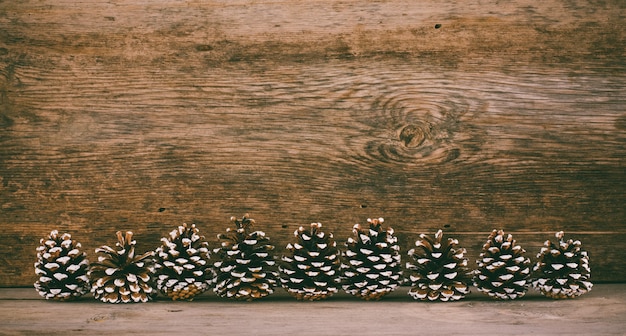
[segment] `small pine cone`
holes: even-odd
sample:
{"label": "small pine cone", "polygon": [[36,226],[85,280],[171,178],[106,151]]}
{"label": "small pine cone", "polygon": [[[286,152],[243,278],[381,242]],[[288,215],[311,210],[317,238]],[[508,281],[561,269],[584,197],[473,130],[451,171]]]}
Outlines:
{"label": "small pine cone", "polygon": [[287,251],[282,257],[282,263],[279,267],[281,275],[281,284],[290,294],[299,300],[307,300],[312,301],[325,299],[338,292],[339,270],[341,266],[340,254],[332,233],[326,234],[321,229],[321,223],[312,223],[309,230],[301,227],[294,232],[296,241],[287,245]]}
{"label": "small pine cone", "polygon": [[53,230],[48,237],[40,240],[40,245],[37,249],[37,260],[34,265],[35,273],[40,277],[34,284],[35,288],[42,297],[49,299],[63,301],[74,299],[81,296],[89,291],[89,280],[87,275],[89,264],[86,253],[80,251],[81,247],[80,243],[71,239],[71,235],[67,233],[60,235],[57,230]]}
{"label": "small pine cone", "polygon": [[466,252],[465,248],[457,248],[458,240],[449,238],[442,244],[443,231],[439,230],[435,235],[434,239],[424,234],[420,235],[421,240],[416,241],[416,248],[408,251],[408,255],[411,261],[406,263],[406,267],[409,272],[410,287],[409,293],[415,300],[446,301],[455,301],[463,298],[470,292],[469,285],[470,281],[467,268],[467,258],[463,257]]}
{"label": "small pine cone", "polygon": [[235,222],[236,230],[228,228],[225,234],[217,235],[221,242],[221,247],[213,250],[216,261],[213,265],[216,273],[214,292],[219,296],[239,300],[253,300],[262,298],[272,293],[277,283],[277,273],[273,254],[274,246],[270,244],[269,239],[262,231],[251,231],[251,227],[256,222],[246,214],[241,221],[232,216],[231,221]]}
{"label": "small pine cone", "polygon": [[208,289],[214,276],[209,260],[210,256],[208,245],[204,237],[199,235],[199,231],[193,223],[189,228],[186,223],[170,233],[169,238],[165,237],[161,239],[162,245],[155,250],[155,267],[157,271],[156,287],[159,291],[173,300],[184,300],[191,301],[197,295],[202,293]]}
{"label": "small pine cone", "polygon": [[156,293],[153,284],[155,270],[152,261],[153,252],[151,251],[139,256],[135,255],[136,240],[132,240],[133,233],[129,231],[124,235],[119,230],[116,234],[118,239],[116,244],[117,250],[107,246],[102,246],[94,251],[99,254],[97,262],[92,264],[89,274],[92,287],[91,291],[97,300],[110,303],[122,303],[145,302],[151,300]]}
{"label": "small pine cone", "polygon": [[474,273],[474,284],[478,290],[486,294],[495,299],[509,300],[523,297],[526,293],[528,288],[530,271],[530,260],[524,256],[525,250],[513,240],[512,235],[505,236],[502,230],[493,230],[484,246],[480,255],[477,261],[477,268]]}
{"label": "small pine cone", "polygon": [[382,229],[383,217],[378,219],[368,219],[369,226],[363,229],[359,224],[355,224],[353,228],[354,238],[349,237],[346,244],[347,249],[343,254],[345,264],[342,265],[343,285],[344,291],[354,296],[367,300],[377,300],[396,289],[400,285],[402,272],[401,267],[401,258],[397,241],[397,237],[393,236],[393,228]]}
{"label": "small pine cone", "polygon": [[538,260],[533,269],[536,275],[532,285],[544,295],[554,299],[574,298],[590,291],[593,285],[589,280],[590,276],[589,258],[587,252],[581,249],[581,242],[578,240],[574,241],[571,239],[564,241],[564,231],[556,232],[556,237],[559,241],[558,242],[546,241],[538,256]]}

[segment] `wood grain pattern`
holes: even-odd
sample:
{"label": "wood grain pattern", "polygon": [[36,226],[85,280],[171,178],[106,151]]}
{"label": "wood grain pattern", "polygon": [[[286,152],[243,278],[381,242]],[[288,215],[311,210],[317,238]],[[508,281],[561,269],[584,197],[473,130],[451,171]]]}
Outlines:
{"label": "wood grain pattern", "polygon": [[[74,302],[56,302],[42,300],[34,290],[26,288],[0,288],[0,314],[3,318],[2,332],[6,334],[54,336],[72,334],[115,336],[122,334],[144,335],[200,334],[273,336],[282,332],[306,336],[352,334],[358,329],[361,336],[394,335],[415,335],[416,324],[425,335],[483,334],[485,330],[505,329],[511,334],[520,335],[621,335],[626,327],[623,317],[626,312],[626,286],[622,284],[599,284],[592,291],[577,299],[564,301],[545,298],[535,291],[530,291],[523,299],[507,302],[496,302],[475,289],[463,300],[442,304],[414,301],[407,293],[409,287],[400,287],[379,301],[366,302],[345,293],[339,293],[324,301],[299,302],[282,290],[254,303],[229,301],[207,292],[189,302],[174,302],[160,298],[155,302],[140,305],[104,304],[88,297],[84,297]],[[388,323],[372,323],[373,316]],[[325,322],[312,324],[311,319]],[[449,323],[452,316],[455,322]]]}
{"label": "wood grain pattern", "polygon": [[[0,314],[3,318],[2,331],[7,334],[52,336],[72,334],[115,336],[122,334],[143,335],[170,335],[180,333],[222,335],[248,335],[271,336],[283,334],[312,335],[352,335],[356,329],[363,336],[392,335],[415,335],[416,324],[422,333],[430,335],[482,335],[487,330],[502,328],[515,335],[621,335],[626,327],[623,317],[626,312],[626,286],[622,284],[603,284],[594,286],[592,292],[574,300],[550,300],[531,290],[523,299],[510,302],[497,302],[474,289],[464,300],[439,304],[415,301],[407,295],[408,287],[401,287],[376,302],[366,302],[344,293],[339,293],[324,301],[299,302],[282,290],[254,303],[234,302],[207,292],[190,302],[174,302],[161,299],[143,305],[103,304],[87,296],[71,303],[42,300],[34,290],[25,288],[0,288]],[[323,323],[311,324],[312,314]],[[372,315],[385,322],[372,323]]]}
{"label": "wood grain pattern", "polygon": [[462,2],[416,1],[272,1],[40,1],[0,2],[0,238],[7,252],[0,255],[0,286],[30,285],[34,278],[32,264],[38,239],[54,228],[72,233],[91,252],[96,246],[113,243],[115,230],[133,230],[142,248],[153,248],[160,237],[183,222],[195,222],[211,241],[227,226],[229,216],[248,212],[280,247],[284,245],[298,226],[320,221],[340,239],[346,239],[353,224],[380,215],[398,231],[406,251],[420,233],[443,229],[461,236],[474,256],[493,227],[520,234],[532,253],[558,229],[581,238],[591,253],[595,281],[625,281],[623,242],[626,234],[626,108],[624,20],[626,11],[622,2],[547,1],[481,2],[480,6]]}

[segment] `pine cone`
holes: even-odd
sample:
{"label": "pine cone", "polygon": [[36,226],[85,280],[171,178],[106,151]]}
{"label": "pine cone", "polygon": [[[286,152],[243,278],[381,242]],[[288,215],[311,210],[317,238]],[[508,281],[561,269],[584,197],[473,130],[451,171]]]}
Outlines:
{"label": "pine cone", "polygon": [[48,299],[64,301],[73,299],[79,297],[89,291],[89,280],[87,274],[89,264],[86,253],[80,251],[81,247],[80,243],[71,239],[71,235],[67,233],[60,235],[57,230],[53,230],[48,237],[40,240],[40,245],[37,249],[37,260],[34,265],[35,273],[40,277],[34,284],[35,288],[42,297]]}
{"label": "pine cone", "polygon": [[207,242],[204,237],[199,235],[199,231],[193,223],[190,227],[184,224],[171,232],[169,238],[161,238],[162,245],[155,250],[155,266],[157,273],[156,288],[173,300],[186,300],[191,301],[197,295],[202,293],[208,289],[214,276],[209,260],[210,256]]}
{"label": "pine cone", "polygon": [[564,231],[556,232],[557,243],[547,240],[538,255],[538,260],[533,269],[536,273],[536,277],[533,281],[532,285],[544,295],[556,299],[573,298],[589,292],[593,285],[589,280],[590,276],[589,258],[587,252],[581,249],[581,242],[578,240],[574,241],[571,239],[564,241]]}
{"label": "pine cone", "polygon": [[282,257],[282,263],[279,267],[282,286],[293,296],[299,300],[307,300],[311,301],[325,299],[338,292],[339,272],[341,265],[339,256],[340,254],[332,234],[325,234],[321,229],[322,223],[312,223],[307,231],[303,226],[294,232],[296,241],[287,245],[287,251]]}
{"label": "pine cone", "polygon": [[400,283],[401,273],[401,258],[397,241],[397,237],[393,236],[393,229],[382,230],[381,224],[385,221],[382,217],[378,219],[368,219],[369,227],[364,229],[357,223],[353,228],[354,238],[349,237],[346,244],[347,249],[343,254],[345,264],[342,265],[343,270],[342,274],[344,283],[342,287],[347,293],[366,300],[377,300],[396,289]]}
{"label": "pine cone", "polygon": [[449,238],[442,244],[443,231],[439,230],[435,235],[434,239],[424,234],[420,235],[421,240],[416,241],[416,248],[408,251],[408,256],[412,261],[406,262],[406,268],[410,271],[409,277],[411,288],[408,293],[416,300],[445,301],[453,301],[461,299],[470,292],[467,265],[467,258],[463,257],[466,252],[465,248],[457,248],[458,240]]}
{"label": "pine cone", "polygon": [[97,262],[92,264],[89,274],[92,288],[91,290],[95,298],[104,302],[117,303],[146,302],[152,299],[156,292],[153,287],[154,269],[151,257],[155,254],[151,251],[139,256],[135,256],[135,249],[136,241],[132,239],[133,233],[129,231],[124,235],[118,230],[117,235],[118,241],[116,245],[117,251],[108,246],[102,246],[94,251],[100,254]]}
{"label": "pine cone", "polygon": [[246,214],[241,221],[232,216],[231,220],[237,225],[235,230],[228,228],[225,234],[217,235],[221,241],[221,248],[213,249],[214,255],[217,260],[214,264],[216,274],[214,291],[218,296],[241,300],[252,300],[264,297],[272,293],[277,281],[277,273],[274,268],[275,264],[273,256],[274,246],[270,244],[269,239],[262,231],[251,231],[251,227],[256,222]]}
{"label": "pine cone", "polygon": [[516,242],[510,234],[505,238],[503,230],[493,230],[484,246],[477,262],[477,268],[474,273],[474,283],[478,290],[487,294],[494,299],[501,299],[506,300],[520,298],[526,294],[528,287],[528,281],[530,273],[530,260],[524,256],[525,251],[520,245],[516,245]]}

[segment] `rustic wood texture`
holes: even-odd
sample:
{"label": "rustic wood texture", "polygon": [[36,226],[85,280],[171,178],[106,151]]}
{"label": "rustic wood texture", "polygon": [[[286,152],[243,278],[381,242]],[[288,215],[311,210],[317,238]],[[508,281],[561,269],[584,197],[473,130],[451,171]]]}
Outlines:
{"label": "rustic wood texture", "polygon": [[212,244],[217,244],[215,236],[229,225],[228,218],[249,213],[281,250],[298,226],[319,221],[341,241],[348,238],[353,224],[380,215],[397,231],[406,252],[420,233],[432,233],[440,228],[459,239],[474,259],[491,229],[500,228],[513,234],[533,258],[543,242],[559,230],[582,241],[591,254],[593,281],[626,281],[626,233],[626,117],[625,6],[623,1],[482,1],[478,4],[436,0],[360,1],[244,1],[27,0],[0,2],[0,242],[0,286],[29,286],[35,279],[32,265],[38,240],[53,229],[73,233],[92,257],[94,247],[113,243],[115,230],[134,230],[140,250],[156,248],[159,238],[183,222],[196,223]]}
{"label": "rustic wood texture", "polygon": [[537,292],[530,292],[522,299],[507,302],[495,301],[475,290],[461,301],[441,303],[415,301],[407,295],[408,287],[401,287],[379,301],[364,301],[341,292],[327,300],[314,302],[299,302],[282,290],[257,302],[234,302],[209,293],[201,295],[192,302],[175,302],[164,300],[142,304],[105,304],[88,297],[72,302],[56,302],[43,300],[34,290],[23,288],[0,289],[0,333],[8,335],[118,335],[122,334],[143,335],[199,334],[218,335],[377,335],[484,335],[498,329],[508,335],[622,335],[626,329],[626,286],[622,284],[600,284],[587,294],[572,300],[556,300],[545,298]]}

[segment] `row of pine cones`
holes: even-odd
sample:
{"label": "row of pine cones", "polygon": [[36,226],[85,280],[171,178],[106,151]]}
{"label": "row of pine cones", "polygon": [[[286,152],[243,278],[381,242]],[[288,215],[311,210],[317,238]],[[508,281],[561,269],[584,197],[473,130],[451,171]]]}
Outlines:
{"label": "row of pine cones", "polygon": [[241,219],[232,218],[235,227],[218,236],[222,246],[211,250],[195,225],[182,225],[161,240],[162,244],[156,250],[137,255],[132,232],[118,232],[116,247],[103,246],[97,249],[98,260],[90,264],[80,245],[66,233],[61,235],[55,230],[38,247],[35,271],[39,278],[33,286],[45,299],[70,300],[91,291],[96,299],[110,303],[148,302],[160,293],[174,300],[191,300],[211,287],[218,296],[240,300],[253,300],[268,296],[279,285],[299,300],[320,300],[330,297],[341,289],[354,296],[367,300],[377,300],[403,284],[410,285],[409,295],[417,300],[438,301],[453,301],[461,299],[470,293],[470,283],[494,299],[509,300],[523,297],[531,285],[550,298],[573,298],[591,290],[589,258],[578,240],[565,240],[562,231],[556,234],[557,241],[546,241],[532,270],[530,259],[524,256],[525,250],[501,230],[494,230],[489,236],[477,261],[477,269],[469,271],[466,251],[455,238],[444,239],[441,229],[433,237],[422,234],[408,254],[404,277],[399,248],[392,228],[383,228],[383,218],[369,219],[366,227],[356,224],[344,250],[340,252],[332,234],[324,232],[319,222],[294,231],[295,238],[278,262],[274,256],[274,247],[262,231],[253,230],[255,221],[246,215]]}

